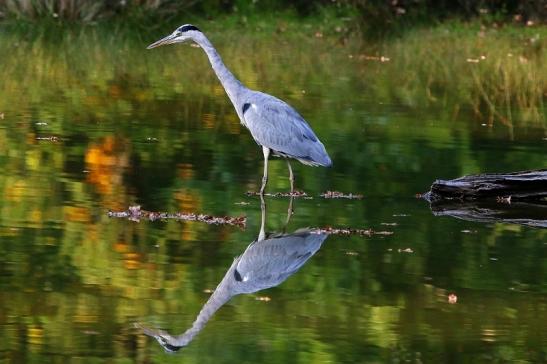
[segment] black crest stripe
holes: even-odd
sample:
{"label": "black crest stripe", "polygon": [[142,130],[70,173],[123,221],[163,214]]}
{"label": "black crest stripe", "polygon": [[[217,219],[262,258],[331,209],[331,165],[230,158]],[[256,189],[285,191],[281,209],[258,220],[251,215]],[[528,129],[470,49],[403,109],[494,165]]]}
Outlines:
{"label": "black crest stripe", "polygon": [[186,25],[179,28],[180,33],[181,32],[184,32],[192,30],[201,31],[198,28],[192,25]]}

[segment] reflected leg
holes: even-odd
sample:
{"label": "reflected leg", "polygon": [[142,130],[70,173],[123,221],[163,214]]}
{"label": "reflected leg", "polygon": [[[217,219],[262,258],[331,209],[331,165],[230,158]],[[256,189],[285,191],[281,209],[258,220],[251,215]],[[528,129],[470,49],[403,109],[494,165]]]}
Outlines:
{"label": "reflected leg", "polygon": [[291,217],[294,212],[293,209],[293,204],[294,196],[291,195],[290,197],[288,210],[287,215],[287,216],[283,230],[284,234],[285,232]]}
{"label": "reflected leg", "polygon": [[261,205],[261,223],[259,235],[257,241],[261,241],[265,239],[265,231],[266,211],[266,204],[263,195],[260,195]]}
{"label": "reflected leg", "polygon": [[264,165],[264,172],[262,180],[262,185],[260,191],[260,195],[263,195],[267,183],[268,175],[268,160],[270,152],[270,149],[264,146],[263,145]]}
{"label": "reflected leg", "polygon": [[289,170],[289,179],[291,188],[290,191],[291,195],[294,191],[294,177],[293,173],[292,168],[288,159],[286,159],[288,168]]}

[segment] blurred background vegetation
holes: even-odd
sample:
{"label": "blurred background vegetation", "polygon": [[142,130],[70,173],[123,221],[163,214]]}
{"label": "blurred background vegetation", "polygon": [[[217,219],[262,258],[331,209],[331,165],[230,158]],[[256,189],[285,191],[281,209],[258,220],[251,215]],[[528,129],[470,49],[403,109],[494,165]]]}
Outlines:
{"label": "blurred background vegetation", "polygon": [[230,33],[249,40],[254,37],[271,39],[282,32],[284,39],[296,39],[302,43],[313,43],[315,38],[323,38],[325,43],[336,44],[365,61],[380,60],[390,72],[389,85],[383,78],[366,71],[361,75],[374,86],[368,91],[412,107],[418,104],[439,102],[448,98],[457,99],[458,110],[462,105],[473,110],[477,120],[490,125],[497,121],[512,129],[516,114],[519,120],[545,126],[544,101],[547,95],[547,26],[547,3],[542,0],[459,0],[455,1],[409,0],[322,0],[318,1],[228,0],[185,1],[157,0],[91,1],[87,0],[0,0],[0,29],[22,41],[44,40],[51,43],[55,53],[64,38],[65,45],[72,44],[74,39],[97,38],[97,33],[103,33],[102,44],[108,46],[116,39],[117,44],[130,43],[140,46],[166,34],[180,24],[192,22],[200,26],[213,38],[231,39]]}
{"label": "blurred background vegetation", "polygon": [[0,0],[0,17],[5,20],[12,19],[30,21],[56,20],[60,22],[111,23],[112,19],[129,21],[145,30],[172,22],[178,23],[183,19],[191,20],[202,19],[235,18],[244,23],[249,18],[275,15],[278,19],[289,18],[341,18],[347,22],[349,31],[374,36],[390,34],[417,25],[432,25],[448,19],[456,18],[466,20],[477,18],[490,22],[510,22],[530,26],[543,22],[547,19],[547,6],[544,0],[439,0],[319,0],[313,1],[299,0],[295,1],[259,0],[192,0],[184,1],[162,0],[122,0],[118,1],[104,0],[100,1],[82,0]]}

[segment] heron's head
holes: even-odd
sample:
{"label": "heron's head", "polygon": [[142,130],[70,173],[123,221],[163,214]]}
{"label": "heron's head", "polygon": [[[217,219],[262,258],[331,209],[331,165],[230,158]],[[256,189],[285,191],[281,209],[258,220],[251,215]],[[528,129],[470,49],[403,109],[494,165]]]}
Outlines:
{"label": "heron's head", "polygon": [[186,41],[191,40],[202,32],[195,26],[190,24],[186,24],[177,28],[174,32],[167,36],[149,45],[146,49],[150,49],[164,45],[177,43],[181,43]]}
{"label": "heron's head", "polygon": [[167,333],[161,330],[154,329],[146,327],[139,323],[135,323],[134,325],[137,329],[141,330],[144,334],[157,340],[158,342],[166,351],[171,353],[176,352],[188,344],[184,341],[178,341],[173,337]]}
{"label": "heron's head", "polygon": [[171,335],[160,334],[156,334],[158,335],[154,336],[155,338],[162,347],[168,352],[172,353],[176,352],[182,348],[184,347],[184,345],[180,346],[179,345],[175,345],[171,342],[173,342]]}

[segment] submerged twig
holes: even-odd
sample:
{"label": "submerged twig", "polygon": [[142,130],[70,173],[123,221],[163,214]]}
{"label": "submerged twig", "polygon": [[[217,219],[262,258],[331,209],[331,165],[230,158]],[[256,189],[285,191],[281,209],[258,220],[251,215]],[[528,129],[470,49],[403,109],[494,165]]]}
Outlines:
{"label": "submerged twig", "polygon": [[154,212],[143,210],[138,206],[130,206],[127,211],[108,211],[108,216],[118,218],[127,218],[133,221],[138,221],[141,219],[147,219],[151,221],[171,219],[185,221],[197,221],[209,224],[224,225],[235,225],[244,228],[246,224],[246,217],[244,216],[235,217],[225,216],[215,216],[203,214],[188,213],[178,212],[174,213],[160,212]]}
{"label": "submerged twig", "polygon": [[328,199],[337,199],[341,198],[352,199],[362,199],[364,195],[358,194],[352,194],[354,193],[345,194],[341,192],[335,191],[327,191],[319,195],[322,197]]}
{"label": "submerged twig", "polygon": [[323,228],[315,228],[311,229],[312,232],[317,234],[338,235],[355,235],[364,236],[383,235],[385,236],[394,234],[394,231],[376,231],[372,229],[367,229],[345,228],[339,228],[325,227]]}
{"label": "submerged twig", "polygon": [[37,136],[35,139],[38,141],[43,141],[58,142],[60,140],[59,137],[55,136]]}
{"label": "submerged twig", "polygon": [[[312,199],[312,197],[308,196],[306,192],[298,190],[296,190],[292,192],[285,192],[269,193],[265,193],[264,196],[271,197],[288,197],[305,198]],[[260,192],[251,191],[247,191],[246,194],[248,196],[260,196]]]}

